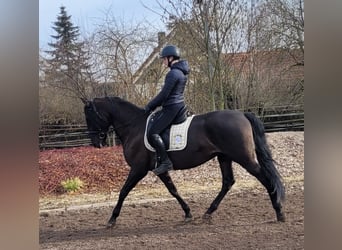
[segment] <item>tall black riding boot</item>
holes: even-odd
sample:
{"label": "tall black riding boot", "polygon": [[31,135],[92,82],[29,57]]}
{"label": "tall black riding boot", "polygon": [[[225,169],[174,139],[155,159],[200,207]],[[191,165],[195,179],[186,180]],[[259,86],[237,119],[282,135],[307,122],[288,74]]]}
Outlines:
{"label": "tall black riding boot", "polygon": [[155,148],[157,157],[157,167],[152,171],[157,175],[158,175],[173,169],[173,165],[168,156],[165,147],[165,145],[161,137],[157,134],[153,134],[151,137],[153,146]]}

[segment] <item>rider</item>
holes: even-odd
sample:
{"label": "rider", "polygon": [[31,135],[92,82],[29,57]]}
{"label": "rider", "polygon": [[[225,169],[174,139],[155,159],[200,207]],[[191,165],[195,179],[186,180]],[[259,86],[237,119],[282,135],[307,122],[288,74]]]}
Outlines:
{"label": "rider", "polygon": [[161,50],[160,57],[162,59],[165,66],[170,68],[170,71],[166,74],[164,84],[161,90],[145,107],[145,112],[149,113],[159,106],[163,106],[161,110],[156,116],[148,134],[148,140],[155,149],[157,158],[157,167],[152,171],[157,175],[163,173],[172,169],[173,167],[172,163],[169,158],[166,151],[165,145],[160,135],[162,131],[169,126],[177,115],[178,112],[185,107],[184,98],[184,91],[190,69],[186,60],[180,60],[180,49],[173,45],[167,45]]}

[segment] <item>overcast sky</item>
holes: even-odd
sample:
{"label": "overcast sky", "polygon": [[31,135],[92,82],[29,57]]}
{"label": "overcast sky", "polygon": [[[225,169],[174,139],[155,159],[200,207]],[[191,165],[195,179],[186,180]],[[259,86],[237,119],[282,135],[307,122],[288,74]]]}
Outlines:
{"label": "overcast sky", "polygon": [[166,30],[160,19],[160,16],[145,8],[143,4],[153,9],[158,8],[158,5],[155,0],[39,0],[39,47],[45,49],[47,48],[47,43],[52,41],[51,36],[56,34],[52,27],[54,22],[55,22],[60,11],[60,6],[64,5],[69,16],[71,14],[71,20],[75,26],[79,26],[81,34],[88,34],[92,32],[96,23],[101,23],[105,16],[105,12],[109,10],[114,13],[116,18],[130,22],[137,22],[147,20],[155,25],[156,29],[160,27],[159,31]]}

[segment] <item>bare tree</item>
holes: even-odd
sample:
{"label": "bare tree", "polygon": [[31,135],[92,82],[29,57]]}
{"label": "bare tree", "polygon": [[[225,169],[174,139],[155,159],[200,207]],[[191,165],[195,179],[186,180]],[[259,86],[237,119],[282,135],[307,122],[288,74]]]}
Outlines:
{"label": "bare tree", "polygon": [[246,6],[244,14],[245,18],[245,26],[241,25],[241,34],[246,42],[243,45],[244,53],[233,53],[230,57],[234,66],[230,75],[231,90],[233,90],[233,106],[245,109],[253,107],[256,110],[262,110],[266,106],[271,106],[281,103],[287,105],[296,102],[302,102],[304,77],[303,71],[304,61],[304,10],[303,1],[299,0],[270,0],[266,1],[253,1]]}
{"label": "bare tree", "polygon": [[[266,49],[273,48],[285,48],[289,51],[296,49],[299,49],[303,55],[304,53],[304,0],[269,0],[260,6],[257,27],[259,31],[259,41],[258,48],[262,48]],[[294,53],[293,58],[296,63],[304,66],[304,61],[302,61],[303,56],[299,59]]]}
{"label": "bare tree", "polygon": [[107,86],[110,87],[110,91],[114,91],[114,94],[122,96],[133,101],[138,98],[139,94],[136,90],[133,84],[134,74],[157,43],[156,39],[156,35],[152,36],[148,26],[142,22],[137,24],[124,22],[124,20],[118,20],[112,15],[108,14],[102,25],[99,25],[92,38],[92,53],[95,58],[97,67],[96,74],[98,81]]}
{"label": "bare tree", "polygon": [[[294,75],[298,74],[298,70],[303,72],[304,62],[304,0],[269,0],[260,6],[259,16],[258,18],[259,40],[258,47],[260,48],[269,49],[280,48],[287,51],[287,52],[292,59],[292,63],[288,63],[288,67],[283,70],[283,75],[287,75],[290,73]],[[297,78],[296,81],[289,86],[288,99],[294,101],[302,100],[304,93],[304,77],[303,73],[301,78]]]}

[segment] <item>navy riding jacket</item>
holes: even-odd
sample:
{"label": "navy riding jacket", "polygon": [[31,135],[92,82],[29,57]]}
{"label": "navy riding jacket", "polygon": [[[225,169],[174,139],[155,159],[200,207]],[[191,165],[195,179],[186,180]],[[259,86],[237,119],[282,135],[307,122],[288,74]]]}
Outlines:
{"label": "navy riding jacket", "polygon": [[163,106],[164,107],[170,105],[179,103],[184,102],[184,95],[183,95],[185,87],[187,81],[187,77],[190,71],[188,63],[185,59],[175,63],[171,65],[170,70],[165,77],[165,81],[164,85],[158,95],[156,96],[146,105],[145,109],[153,110],[159,106]]}

